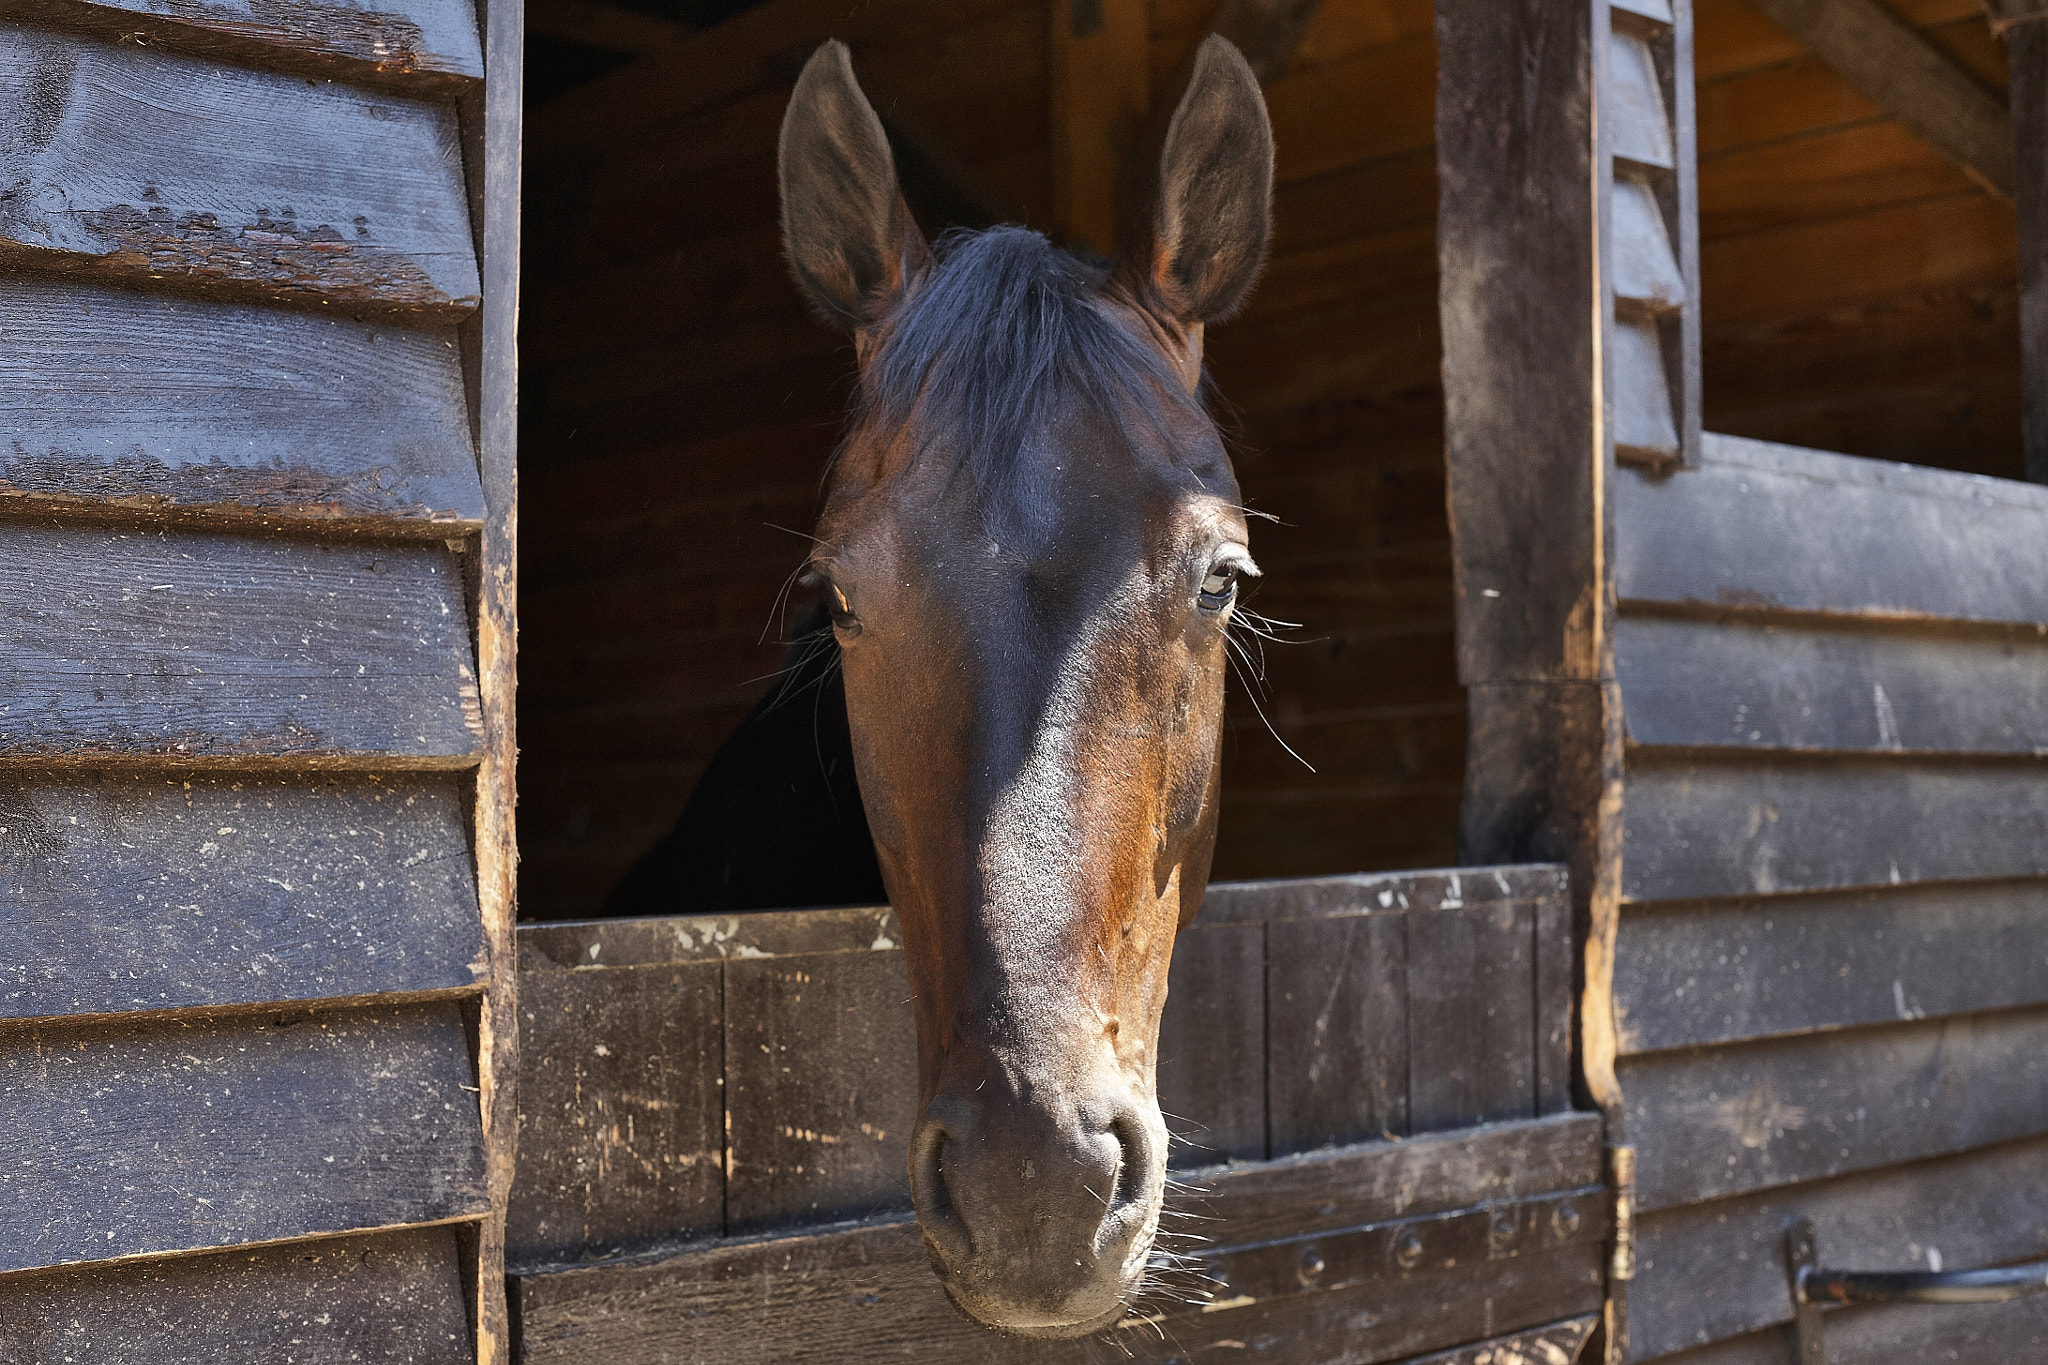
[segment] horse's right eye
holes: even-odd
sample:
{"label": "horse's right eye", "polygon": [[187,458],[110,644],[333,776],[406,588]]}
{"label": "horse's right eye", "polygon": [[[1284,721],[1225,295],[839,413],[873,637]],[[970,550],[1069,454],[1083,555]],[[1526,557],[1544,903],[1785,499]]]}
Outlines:
{"label": "horse's right eye", "polygon": [[835,628],[844,632],[858,633],[860,629],[860,622],[843,590],[836,584],[830,584],[830,598],[828,604],[828,610]]}

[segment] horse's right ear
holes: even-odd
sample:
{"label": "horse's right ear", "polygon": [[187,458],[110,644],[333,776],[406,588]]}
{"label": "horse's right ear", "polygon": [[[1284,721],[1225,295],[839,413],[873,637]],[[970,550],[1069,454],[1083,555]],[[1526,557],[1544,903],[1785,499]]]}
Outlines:
{"label": "horse's right ear", "polygon": [[798,79],[783,121],[779,145],[783,236],[789,263],[799,285],[826,321],[855,331],[868,325],[932,260],[901,194],[883,126],[855,80],[847,47],[830,39],[814,52]]}

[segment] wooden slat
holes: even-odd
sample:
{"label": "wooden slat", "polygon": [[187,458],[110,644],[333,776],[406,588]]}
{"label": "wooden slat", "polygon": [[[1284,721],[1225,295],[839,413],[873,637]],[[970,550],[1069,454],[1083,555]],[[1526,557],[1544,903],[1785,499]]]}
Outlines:
{"label": "wooden slat", "polygon": [[453,782],[366,778],[115,778],[85,784],[41,775],[0,785],[0,1019],[318,1001],[376,994],[470,990],[480,984],[482,945],[464,821]]}
{"label": "wooden slat", "polygon": [[441,1005],[214,1022],[175,1020],[144,1025],[37,1028],[0,1037],[0,1073],[10,1098],[0,1133],[0,1272],[475,1216],[487,1212],[476,1090],[465,1031],[457,1008]]}
{"label": "wooden slat", "polygon": [[1976,1152],[1829,1181],[1800,1185],[1648,1215],[1638,1221],[1637,1274],[1630,1286],[1631,1360],[1649,1360],[1686,1347],[1791,1321],[1791,1304],[1780,1246],[1783,1229],[1797,1215],[1813,1219],[1821,1246],[1857,1266],[1929,1269],[1928,1249],[1937,1250],[1947,1268],[1997,1264],[2048,1256],[2048,1183],[2039,1178],[2048,1154],[2048,1138],[2036,1138]]}
{"label": "wooden slat", "polygon": [[1676,167],[1676,150],[1662,87],[1648,43],[1635,34],[1616,29],[1610,35],[1609,62],[1609,93],[1613,103],[1611,141],[1612,155],[1642,166],[1669,170]]}
{"label": "wooden slat", "polygon": [[2048,640],[2031,630],[1991,633],[1917,632],[1797,620],[1768,622],[1750,614],[1719,620],[1637,615],[1623,618],[1617,628],[1616,663],[1631,743],[1654,746],[1889,753],[1968,753],[2048,756]]}
{"label": "wooden slat", "polygon": [[1624,896],[1638,901],[1833,889],[1927,881],[2048,874],[2048,783],[2039,760],[1979,764],[1966,761],[1792,758],[1678,758],[1661,762],[1639,755],[1631,760],[1625,816],[1628,853],[1622,872]]}
{"label": "wooden slat", "polygon": [[[2001,1304],[1915,1304],[1852,1308],[1826,1314],[1827,1365],[1891,1365],[1895,1362],[1949,1361],[2016,1362],[2048,1358],[2048,1303],[2039,1295]],[[1781,1365],[1795,1358],[1792,1332],[1776,1327],[1658,1359],[1669,1365]]]}
{"label": "wooden slat", "polygon": [[1367,913],[1460,908],[1464,906],[1562,896],[1567,888],[1564,870],[1556,865],[1525,864],[1436,870],[1213,883],[1200,910],[1200,923],[1309,919]]}
{"label": "wooden slat", "polygon": [[0,418],[10,437],[0,456],[0,505],[14,501],[203,515],[265,525],[281,519],[315,519],[393,534],[445,537],[474,531],[484,514],[459,361],[452,332],[408,330],[354,319],[84,287],[70,279],[18,276],[0,279]]}
{"label": "wooden slat", "polygon": [[[1278,921],[1267,926],[1266,1055],[1263,1078],[1269,1109],[1270,1156],[1280,1157],[1331,1145],[1407,1135],[1410,1131],[1411,966],[1408,915],[1383,913],[1332,918]],[[1417,911],[1416,918],[1456,917],[1459,912]]]}
{"label": "wooden slat", "polygon": [[1681,444],[1671,398],[1662,331],[1657,320],[1643,317],[1620,317],[1610,335],[1613,368],[1614,438],[1618,454],[1630,460],[1662,465],[1677,461]]}
{"label": "wooden slat", "polygon": [[251,0],[196,5],[172,0],[9,0],[0,11],[30,22],[52,22],[118,39],[122,36],[219,57],[396,86],[439,90],[456,85],[445,77],[476,79],[483,75],[477,15],[467,0],[406,0],[402,7],[354,1],[287,7]]}
{"label": "wooden slat", "polygon": [[[1560,1322],[1440,1353],[1412,1358],[1400,1365],[1572,1365],[1599,1320],[1591,1315]],[[1646,7],[1663,0],[1635,0],[1639,7]]]}
{"label": "wooden slat", "polygon": [[[1553,1320],[1558,1311],[1586,1311],[1598,1302],[1599,1196],[1567,1182],[1598,1171],[1598,1120],[1578,1115],[1570,1120],[1520,1125],[1212,1172],[1197,1209],[1223,1222],[1201,1224],[1207,1234],[1236,1246],[1283,1227],[1283,1236],[1357,1229],[1362,1244],[1387,1231],[1358,1229],[1361,1222],[1408,1217],[1426,1249],[1437,1229],[1425,1215],[1459,1210],[1465,1220],[1443,1234],[1484,1236],[1495,1212],[1540,1189],[1571,1191],[1586,1212],[1531,1223],[1526,1235],[1555,1250],[1461,1260],[1455,1269],[1419,1269],[1390,1296],[1386,1276],[1400,1274],[1383,1254],[1370,1265],[1371,1281],[1318,1293],[1296,1273],[1297,1248],[1287,1248],[1283,1297],[1198,1311],[1170,1299],[1166,1339],[1141,1328],[1119,1329],[1118,1342],[1153,1359],[1259,1338],[1290,1342],[1290,1361],[1384,1360]],[[962,1361],[1090,1361],[1096,1344],[1007,1342],[961,1320],[930,1278],[914,1222],[904,1220],[681,1254],[661,1261],[522,1276],[517,1291],[529,1361],[588,1359],[596,1352],[623,1365],[641,1361],[813,1360],[927,1358],[935,1351]],[[1259,1247],[1233,1262],[1244,1276],[1268,1274],[1277,1251]],[[777,1325],[772,1336],[760,1332],[763,1312]],[[1492,1305],[1475,1319],[1471,1306],[1479,1297]]]}
{"label": "wooden slat", "polygon": [[528,973],[519,982],[520,1052],[520,1149],[508,1211],[506,1255],[515,1264],[593,1258],[652,1241],[720,1234],[724,1227],[723,1034],[720,967],[713,962]]}
{"label": "wooden slat", "polygon": [[1169,1161],[1179,1168],[1230,1160],[1260,1160],[1267,1157],[1266,930],[1258,924],[1196,924],[1182,931],[1174,941],[1167,1002],[1163,1011],[1157,1048],[1157,1097],[1170,1132],[1175,1135]]}
{"label": "wooden slat", "polygon": [[1787,899],[1693,902],[1627,913],[1620,931],[1614,994],[1623,1052],[1632,1053],[2048,1003],[2048,882],[2018,881],[1908,887]]}
{"label": "wooden slat", "polygon": [[156,760],[264,756],[446,767],[468,767],[479,749],[480,728],[459,562],[441,547],[312,544],[181,533],[120,533],[96,527],[0,526],[0,610],[11,623],[0,649],[0,756],[15,758],[99,755]]}
{"label": "wooden slat", "polygon": [[1537,900],[1534,907],[1534,994],[1535,1108],[1538,1116],[1561,1114],[1573,1108],[1572,1088],[1575,1075],[1573,1037],[1573,981],[1580,950],[1572,935],[1572,906],[1564,895]]}
{"label": "wooden slat", "polygon": [[0,104],[17,112],[6,174],[17,187],[0,213],[0,246],[22,258],[128,281],[171,279],[304,303],[394,309],[452,320],[474,309],[480,286],[453,108],[277,74],[235,71],[148,48],[56,35],[0,23]]}
{"label": "wooden slat", "polygon": [[1620,1079],[1630,1104],[1630,1135],[1639,1152],[1637,1206],[1649,1210],[1927,1158],[2048,1132],[2048,1013],[2038,1007],[1740,1044],[1705,1051],[1667,1052],[1623,1060]]}
{"label": "wooden slat", "polygon": [[909,1207],[907,1152],[917,1109],[916,1038],[902,953],[870,952],[729,961],[724,968],[725,1092],[727,1127],[726,1229],[735,1236],[800,1223],[816,1223]]}
{"label": "wooden slat", "polygon": [[1660,480],[1626,470],[1617,477],[1617,593],[1628,600],[1879,617],[2048,624],[2048,561],[2038,551],[2048,527],[2048,491],[2008,481],[1849,457],[1724,436],[1709,436],[1701,465]]}
{"label": "wooden slat", "polygon": [[1421,1132],[1530,1117],[1535,1113],[1533,914],[1529,906],[1502,902],[1496,905],[1407,915],[1409,1110],[1411,1131]]}
{"label": "wooden slat", "polygon": [[96,1269],[48,1272],[0,1279],[0,1358],[24,1362],[64,1361],[82,1365],[213,1365],[227,1361],[287,1361],[297,1365],[350,1365],[364,1361],[404,1361],[412,1365],[467,1365],[475,1360],[463,1311],[464,1293],[456,1228],[435,1228],[365,1235]]}
{"label": "wooden slat", "polygon": [[521,970],[528,971],[748,959],[837,952],[889,951],[900,947],[900,934],[893,911],[886,907],[853,907],[762,912],[710,917],[656,917],[522,925],[518,932]]}

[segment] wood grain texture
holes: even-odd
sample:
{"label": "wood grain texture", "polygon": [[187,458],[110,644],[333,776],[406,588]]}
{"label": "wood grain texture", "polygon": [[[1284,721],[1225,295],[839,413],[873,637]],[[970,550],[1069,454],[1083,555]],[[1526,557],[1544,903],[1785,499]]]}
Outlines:
{"label": "wood grain texture", "polygon": [[16,276],[0,279],[0,421],[10,436],[0,455],[0,507],[9,502],[176,513],[268,526],[279,520],[314,519],[392,535],[447,537],[476,530],[483,508],[455,337],[446,330],[419,331],[347,318],[88,287],[71,278]]}
{"label": "wood grain texture", "polygon": [[735,1235],[907,1208],[910,1200],[907,1152],[917,1112],[916,1038],[902,953],[869,952],[728,962],[724,968],[725,1102],[729,1116],[725,1199],[726,1231]]}
{"label": "wood grain texture", "polygon": [[1843,456],[1717,435],[1705,442],[1702,465],[1659,480],[1627,470],[1617,477],[1617,592],[1624,600],[1906,619],[1937,619],[2038,625],[2048,623],[2048,562],[2038,552],[2048,528],[2048,493],[2027,484]]}
{"label": "wood grain texture", "polygon": [[413,1365],[467,1365],[475,1359],[464,1314],[457,1229],[444,1227],[336,1238],[96,1269],[37,1273],[0,1280],[0,1358],[24,1362],[67,1361],[82,1365],[212,1365],[225,1361],[274,1361],[308,1365],[350,1365],[363,1361],[403,1361]]}
{"label": "wood grain texture", "polygon": [[834,907],[702,917],[670,916],[520,925],[517,934],[522,971],[567,970],[587,966],[608,967],[747,959],[841,952],[898,950],[901,940],[894,913],[889,907]]}
{"label": "wood grain texture", "polygon": [[[1948,1361],[2018,1362],[2048,1357],[2048,1304],[2035,1297],[2003,1304],[1935,1305],[1922,1304],[1851,1308],[1832,1311],[1825,1318],[1829,1365],[1891,1365],[1895,1362]],[[1791,1328],[1772,1328],[1658,1359],[1669,1365],[1786,1365],[1796,1359],[1796,1345]]]}
{"label": "wood grain texture", "polygon": [[1527,905],[1505,904],[1407,916],[1409,1114],[1412,1131],[1420,1132],[1532,1117],[1535,1111],[1535,1044],[1534,915]]}
{"label": "wood grain texture", "polygon": [[520,1151],[508,1207],[505,1256],[516,1265],[603,1257],[650,1242],[720,1234],[724,1228],[723,1031],[720,967],[701,963],[530,973],[520,980]]}
{"label": "wood grain texture", "polygon": [[401,766],[467,767],[474,763],[481,736],[459,564],[445,549],[398,545],[325,545],[182,533],[124,533],[80,526],[0,526],[0,609],[13,624],[0,649],[0,756],[26,759],[86,755],[153,759],[286,756],[302,761],[371,761]]}
{"label": "wood grain texture", "polygon": [[1631,1360],[1647,1360],[1719,1339],[1791,1322],[1791,1303],[1779,1247],[1783,1229],[1795,1215],[1813,1219],[1822,1248],[1852,1249],[1858,1265],[1925,1269],[1933,1247],[1948,1267],[1992,1265],[2048,1256],[2048,1183],[2040,1179],[2048,1138],[2034,1138],[1976,1152],[1659,1212],[1638,1221],[1638,1273],[1630,1285]]}
{"label": "wood grain texture", "polygon": [[0,1018],[11,1019],[311,1001],[390,993],[469,991],[480,986],[482,942],[463,817],[453,781],[344,776],[306,779],[253,776],[238,778],[103,778],[89,783],[17,776],[0,785]]}
{"label": "wood grain texture", "polygon": [[[1597,1323],[1597,1317],[1587,1315],[1440,1353],[1412,1358],[1400,1365],[1573,1365]],[[1662,0],[1635,0],[1640,8],[1647,8]]]}
{"label": "wood grain texture", "polygon": [[1270,1157],[1286,1156],[1326,1146],[1402,1136],[1410,1132],[1411,991],[1416,980],[1408,944],[1414,918],[1457,917],[1457,911],[1418,911],[1412,915],[1386,914],[1280,921],[1267,926],[1266,1059],[1264,1070]]}
{"label": "wood grain texture", "polygon": [[84,269],[126,282],[165,279],[306,304],[388,309],[453,320],[475,309],[480,289],[454,111],[447,106],[285,76],[235,70],[164,52],[0,24],[0,103],[15,111],[1,171],[17,187],[0,213],[0,246],[46,266]]}
{"label": "wood grain texture", "polygon": [[112,37],[125,33],[192,52],[296,70],[328,72],[341,77],[423,89],[460,88],[446,77],[475,79],[483,76],[477,13],[466,0],[403,0],[402,4],[357,3],[352,0],[92,0],[10,0],[0,11],[31,22],[51,22]]}
{"label": "wood grain texture", "polygon": [[1157,1097],[1174,1140],[1168,1158],[1174,1167],[1189,1167],[1229,1160],[1262,1160],[1268,1155],[1267,1050],[1267,932],[1260,924],[1194,924],[1175,938],[1157,1048]]}
{"label": "wood grain texture", "polygon": [[1639,1151],[1638,1206],[1645,1211],[1918,1160],[2048,1132],[2048,1014],[2037,1007],[1731,1045],[1707,1051],[1662,1053],[1624,1059],[1620,1078],[1630,1106],[1630,1134]]}
{"label": "wood grain texture", "polygon": [[1623,871],[1625,896],[1639,901],[1836,889],[1926,881],[2033,876],[2048,873],[2048,789],[2039,760],[1992,763],[1925,760],[1692,757],[1661,761],[1645,756],[1632,760],[1625,817],[1629,856]]}
{"label": "wood grain texture", "polygon": [[488,1211],[477,1103],[465,1030],[455,1006],[439,1005],[214,1022],[175,1020],[155,1024],[13,1030],[0,1040],[0,1071],[11,1097],[0,1142],[0,1272],[476,1216]]}
{"label": "wood grain texture", "polygon": [[2048,1003],[2048,883],[2032,880],[1903,887],[1802,897],[1682,903],[1624,914],[1614,993],[1623,1052],[1636,1053]]}
{"label": "wood grain texture", "polygon": [[1812,620],[1774,621],[1746,612],[1718,619],[1632,615],[1617,624],[1616,660],[1630,742],[1650,746],[1883,753],[1965,753],[2048,756],[2048,637],[2027,629],[1966,634],[1888,629]]}
{"label": "wood grain texture", "polygon": [[[810,1360],[929,1358],[933,1350],[964,1362],[1093,1360],[1093,1343],[1004,1342],[953,1314],[926,1270],[915,1224],[908,1219],[691,1252],[635,1264],[522,1276],[517,1290],[529,1361],[585,1359],[597,1351],[619,1361]],[[1574,1241],[1602,1236],[1597,1201],[1576,1218],[1529,1219],[1527,1234],[1540,1249],[1440,1270],[1425,1252],[1397,1295],[1388,1295],[1386,1276],[1401,1274],[1383,1254],[1371,1264],[1369,1283],[1314,1293],[1294,1273],[1300,1248],[1251,1248],[1235,1254],[1234,1273],[1266,1283],[1275,1265],[1288,1272],[1281,1297],[1199,1313],[1171,1303],[1173,1332],[1164,1340],[1133,1328],[1118,1332],[1120,1343],[1152,1359],[1190,1351],[1196,1333],[1219,1350],[1224,1339],[1290,1342],[1290,1361],[1384,1360],[1551,1320],[1560,1306],[1585,1312],[1598,1299],[1597,1248]],[[1367,1243],[1389,1230],[1358,1228],[1384,1210],[1429,1238],[1477,1233],[1483,1242],[1497,1214],[1550,1181],[1598,1172],[1597,1120],[1579,1115],[1570,1121],[1499,1128],[1205,1173],[1200,1210],[1225,1221],[1207,1226],[1220,1241],[1239,1248],[1279,1225],[1291,1235],[1323,1229]],[[1331,1267],[1350,1265],[1349,1253],[1333,1243]],[[759,1331],[764,1311],[779,1325],[771,1339]],[[1475,1295],[1492,1305],[1474,1321]],[[1579,1185],[1549,1185],[1579,1197]]]}
{"label": "wood grain texture", "polygon": [[1197,920],[1203,924],[1264,920],[1277,921],[1441,909],[1563,896],[1568,884],[1563,867],[1553,864],[1501,865],[1216,883],[1210,884]]}

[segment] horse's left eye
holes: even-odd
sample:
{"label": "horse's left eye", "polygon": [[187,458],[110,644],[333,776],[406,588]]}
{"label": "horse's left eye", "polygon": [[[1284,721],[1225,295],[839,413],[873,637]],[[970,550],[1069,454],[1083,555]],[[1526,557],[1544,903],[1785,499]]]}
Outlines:
{"label": "horse's left eye", "polygon": [[1237,567],[1220,565],[1212,568],[1203,581],[1200,592],[1200,603],[1206,610],[1219,611],[1230,603],[1235,594],[1238,572]]}

